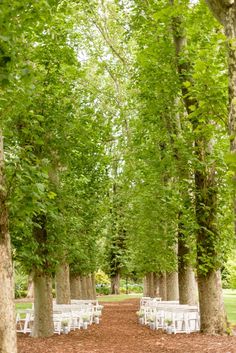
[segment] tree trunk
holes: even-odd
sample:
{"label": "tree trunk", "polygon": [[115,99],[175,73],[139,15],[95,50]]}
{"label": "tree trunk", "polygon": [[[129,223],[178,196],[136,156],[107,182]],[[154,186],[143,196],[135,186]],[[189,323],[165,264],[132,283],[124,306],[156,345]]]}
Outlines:
{"label": "tree trunk", "polygon": [[14,295],[13,272],[13,267],[11,255],[11,250],[10,237],[8,225],[8,212],[6,202],[6,194],[4,172],[3,138],[1,130],[0,131],[0,353],[17,353],[16,340],[15,317]]}
{"label": "tree trunk", "polygon": [[70,284],[69,267],[68,263],[63,263],[61,264],[60,264],[56,272],[56,300],[57,304],[70,304],[71,295],[70,294]]}
{"label": "tree trunk", "polygon": [[152,272],[150,272],[146,274],[147,290],[147,296],[152,298],[156,296],[156,291],[154,281],[154,273]]}
{"label": "tree trunk", "polygon": [[81,283],[82,295],[82,299],[87,300],[88,298],[87,284],[87,280],[85,275],[81,276]]}
{"label": "tree trunk", "polygon": [[197,303],[197,286],[194,272],[191,266],[187,266],[179,269],[178,275],[179,283],[179,302],[180,304],[184,304],[193,305]]}
{"label": "tree trunk", "polygon": [[115,275],[111,276],[111,294],[120,294],[120,273],[117,271]]}
{"label": "tree trunk", "polygon": [[146,273],[145,277],[146,287],[146,295],[147,297],[151,297],[150,289],[151,285],[150,283],[151,279],[150,273]]}
{"label": "tree trunk", "polygon": [[[226,317],[221,296],[222,294],[221,281],[219,277],[217,255],[215,248],[218,241],[217,216],[217,184],[215,178],[216,173],[215,172],[214,166],[206,168],[205,173],[201,171],[196,171],[195,175],[196,185],[196,216],[198,225],[197,238],[197,269],[199,296],[201,328],[202,332],[209,334],[222,334],[225,332],[227,325]],[[202,151],[202,145],[201,141],[197,141],[198,153],[204,156],[204,151],[206,154],[206,150]],[[211,322],[207,323],[206,318]],[[203,292],[206,294],[204,298]]]}
{"label": "tree trunk", "polygon": [[[230,142],[230,150],[235,159],[236,151],[236,19],[236,4],[234,1],[234,4],[228,8],[225,24],[225,29],[226,35],[228,39],[228,58],[229,86],[229,115],[228,119]],[[236,196],[234,191],[233,200],[233,205],[235,218],[234,223],[234,230],[236,236]],[[236,173],[234,168],[234,174],[233,178],[234,184],[236,181]],[[235,169],[235,163],[234,166]]]}
{"label": "tree trunk", "polygon": [[33,337],[47,337],[52,336],[54,331],[52,314],[53,310],[52,284],[52,279],[50,275],[40,272],[35,271],[33,279],[34,281],[34,320],[32,334]]}
{"label": "tree trunk", "polygon": [[178,281],[178,273],[176,272],[170,272],[172,273],[167,273],[166,279],[167,293],[167,300],[170,301],[175,301],[179,300],[179,296]]}
{"label": "tree trunk", "polygon": [[197,289],[194,272],[190,264],[188,257],[190,254],[190,250],[188,245],[187,247],[186,241],[184,235],[179,233],[178,240],[178,270],[179,292],[179,300],[180,304],[187,304],[191,305],[196,304],[197,298]]}
{"label": "tree trunk", "polygon": [[159,274],[158,274],[154,272],[153,275],[153,279],[154,293],[154,297],[160,297],[159,288]]}
{"label": "tree trunk", "polygon": [[27,298],[34,298],[34,292],[33,279],[33,275],[31,272],[30,275],[28,277],[28,281],[27,294]]}
{"label": "tree trunk", "polygon": [[146,297],[148,296],[148,288],[146,274],[143,278],[143,296]]}
{"label": "tree trunk", "polygon": [[94,300],[92,299],[94,299],[93,294],[93,290],[92,283],[91,274],[88,274],[86,277],[87,287],[88,299]]}
{"label": "tree trunk", "polygon": [[167,299],[167,290],[166,277],[166,273],[164,272],[160,274],[159,281],[159,293],[162,300],[166,301]]}
{"label": "tree trunk", "polygon": [[97,296],[96,291],[96,284],[95,273],[92,273],[91,278],[92,282],[93,296],[94,301],[95,300]]}
{"label": "tree trunk", "polygon": [[75,299],[78,300],[82,299],[82,293],[81,282],[81,278],[79,274],[71,274],[70,277],[70,287],[71,299]]}
{"label": "tree trunk", "polygon": [[222,291],[221,280],[221,276],[220,271],[210,271],[206,276],[202,275],[198,275],[198,279],[199,297],[201,317],[201,331],[208,334],[222,334],[226,329],[226,316],[224,308]]}

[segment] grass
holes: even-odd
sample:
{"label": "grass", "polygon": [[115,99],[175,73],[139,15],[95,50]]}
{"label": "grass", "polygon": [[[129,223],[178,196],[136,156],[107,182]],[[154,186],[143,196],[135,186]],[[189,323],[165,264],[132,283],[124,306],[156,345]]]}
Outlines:
{"label": "grass", "polygon": [[233,324],[236,324],[236,290],[224,290],[224,301],[227,314],[229,322]]}
{"label": "grass", "polygon": [[28,303],[16,303],[16,309],[21,309],[19,310],[27,309],[31,309],[32,307],[32,303],[26,302]]}
{"label": "grass", "polygon": [[109,295],[101,296],[97,297],[99,302],[119,302],[128,299],[135,298],[139,298],[143,295],[140,293],[134,294],[127,294],[113,295]]}

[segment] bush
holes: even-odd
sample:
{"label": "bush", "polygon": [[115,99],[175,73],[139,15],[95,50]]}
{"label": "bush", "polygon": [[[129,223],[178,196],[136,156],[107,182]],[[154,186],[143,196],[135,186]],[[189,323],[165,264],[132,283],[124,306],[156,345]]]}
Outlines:
{"label": "bush", "polygon": [[103,285],[97,285],[96,288],[96,293],[98,294],[105,295],[109,295],[110,293],[110,287]]}
{"label": "bush", "polygon": [[27,295],[27,290],[21,289],[15,289],[15,298],[17,299],[21,298],[25,298]]}
{"label": "bush", "polygon": [[125,286],[123,285],[120,289],[120,293],[124,293],[125,294],[128,290],[128,293],[142,293],[143,291],[143,286],[139,284],[132,284],[128,283],[127,287],[125,284]]}
{"label": "bush", "polygon": [[15,270],[15,298],[19,298],[26,297],[27,293],[28,280],[28,276],[26,275],[19,269],[20,270]]}
{"label": "bush", "polygon": [[99,285],[106,285],[106,286],[110,284],[110,280],[107,274],[101,270],[98,270],[95,275],[96,283]]}
{"label": "bush", "polygon": [[236,289],[236,260],[235,262],[236,253],[234,253],[231,259],[229,259],[224,268],[222,272],[222,280],[223,288],[228,289]]}

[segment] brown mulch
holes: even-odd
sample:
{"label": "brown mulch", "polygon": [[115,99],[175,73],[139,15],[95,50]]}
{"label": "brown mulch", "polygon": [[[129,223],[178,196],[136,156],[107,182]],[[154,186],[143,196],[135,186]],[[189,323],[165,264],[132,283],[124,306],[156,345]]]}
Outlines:
{"label": "brown mulch", "polygon": [[212,336],[200,334],[184,334],[168,335],[160,331],[152,331],[147,327],[139,325],[137,321],[136,312],[138,309],[138,300],[131,299],[120,303],[105,303],[103,311],[102,319],[99,325],[94,324],[86,330],[78,330],[70,332],[68,335],[63,334],[44,339],[36,339],[23,334],[19,334],[18,339],[18,353],[171,353],[232,353],[236,353],[236,336],[232,337],[226,336]]}

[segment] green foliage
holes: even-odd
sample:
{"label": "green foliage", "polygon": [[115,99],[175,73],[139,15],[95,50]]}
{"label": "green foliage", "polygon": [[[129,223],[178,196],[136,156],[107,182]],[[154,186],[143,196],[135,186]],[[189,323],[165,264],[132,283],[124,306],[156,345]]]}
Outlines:
{"label": "green foliage", "polygon": [[[235,156],[227,153],[229,143],[227,135],[227,70],[225,37],[202,1],[190,7],[188,1],[175,2],[175,7],[166,1],[146,2],[108,1],[74,2],[41,0],[34,3],[13,0],[10,5],[4,0],[0,12],[1,25],[0,48],[0,76],[1,126],[4,131],[6,169],[12,240],[15,250],[14,256],[22,263],[28,273],[34,268],[47,270],[53,274],[61,261],[67,259],[73,273],[87,274],[102,268],[110,275],[116,274],[141,276],[147,272],[171,271],[177,267],[177,258],[174,250],[179,234],[189,250],[185,257],[192,265],[196,265],[196,250],[198,254],[199,269],[203,274],[214,268],[220,268],[227,259],[230,248],[234,246],[232,239],[232,212],[230,200],[234,188],[229,183],[235,170]],[[207,190],[196,190],[196,172],[207,177],[214,169],[215,185]],[[187,45],[177,57],[173,39],[173,34],[186,36]],[[201,230],[205,241],[196,247],[196,236]],[[233,283],[234,263],[226,267],[232,275],[229,283]],[[43,240],[36,236],[40,229],[45,236]],[[199,209],[195,209],[196,199],[201,200]],[[178,64],[186,69],[180,73],[177,68]],[[215,210],[209,202],[215,197]],[[103,273],[98,280],[107,283]],[[213,223],[207,224],[214,212]],[[191,102],[186,110],[186,98]],[[203,152],[199,159],[200,146]]]}
{"label": "green foliage", "polygon": [[101,285],[101,284],[105,285],[109,285],[110,284],[110,280],[108,276],[107,277],[106,273],[101,270],[98,270],[95,274],[95,279],[97,284]]}
{"label": "green foliage", "polygon": [[22,267],[18,264],[20,263],[15,263],[17,264],[14,264],[15,271],[14,272],[15,291],[15,298],[18,298],[25,297],[27,293],[28,281],[28,276],[23,272]]}
{"label": "green foliage", "polygon": [[223,271],[223,284],[224,288],[235,289],[236,289],[236,266],[235,255],[235,251],[234,251],[226,263],[225,263]]}

